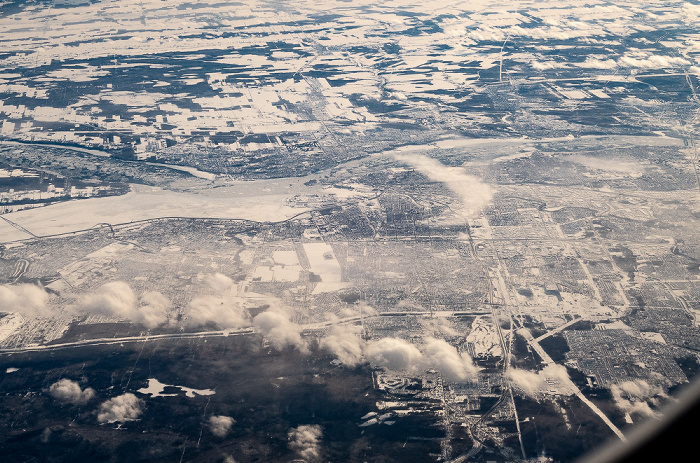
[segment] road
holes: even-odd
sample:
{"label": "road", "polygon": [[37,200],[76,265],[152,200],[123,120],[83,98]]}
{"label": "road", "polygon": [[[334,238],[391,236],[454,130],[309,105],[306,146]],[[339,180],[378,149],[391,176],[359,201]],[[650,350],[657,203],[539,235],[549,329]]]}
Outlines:
{"label": "road", "polygon": [[[4,349],[0,349],[0,354],[8,353],[41,352],[69,348],[129,343],[168,339],[185,339],[219,337],[247,335],[257,333],[252,327],[244,328],[181,333],[151,334],[114,338],[100,338],[71,342],[41,345]],[[359,322],[364,320],[386,316],[430,315],[430,312],[405,311],[407,312],[393,312],[374,315],[360,315],[342,318],[336,320],[305,324],[301,325],[302,331],[309,332],[337,325]],[[449,317],[462,312],[454,311],[435,312],[434,315],[442,317]]]}
{"label": "road", "polygon": [[586,319],[580,318],[575,318],[570,321],[564,324],[545,333],[534,340],[537,344],[544,339],[557,333],[576,323]]}
{"label": "road", "polygon": [[[606,425],[612,430],[621,441],[626,443],[627,439],[615,424],[592,402],[588,399],[584,395],[568,376],[562,385],[564,390],[570,390],[586,405],[597,415],[601,418]],[[525,328],[518,329],[518,334],[524,337],[531,347],[541,358],[546,365],[555,364],[555,363],[539,344],[537,340],[534,338],[529,330]]]}
{"label": "road", "polygon": [[176,333],[164,334],[123,337],[117,338],[101,338],[72,342],[42,345],[5,349],[0,349],[0,354],[11,353],[40,352],[45,352],[62,349],[102,345],[120,344],[165,339],[184,339],[235,336],[252,334],[255,332],[251,327],[237,330],[226,330],[208,331],[188,333]]}

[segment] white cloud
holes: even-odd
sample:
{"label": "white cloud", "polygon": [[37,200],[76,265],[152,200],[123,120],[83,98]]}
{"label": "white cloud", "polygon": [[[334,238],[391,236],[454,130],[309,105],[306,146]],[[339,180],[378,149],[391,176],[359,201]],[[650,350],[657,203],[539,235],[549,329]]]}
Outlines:
{"label": "white cloud", "polygon": [[64,378],[49,386],[49,394],[55,399],[65,403],[76,404],[84,404],[93,398],[96,392],[91,388],[87,388],[82,390],[78,382]]}
{"label": "white cloud", "polygon": [[220,273],[206,275],[202,279],[210,293],[194,297],[185,309],[185,325],[192,327],[201,326],[212,322],[221,328],[239,328],[250,325],[250,315],[245,305],[245,299],[234,293],[235,285],[232,279]]}
{"label": "white cloud", "polygon": [[467,174],[463,168],[447,166],[436,160],[426,156],[414,154],[394,154],[395,159],[412,167],[432,180],[443,183],[459,197],[460,208],[454,208],[456,212],[460,213],[469,218],[473,218],[486,206],[491,202],[493,195],[493,189],[478,178]]}
{"label": "white cloud", "polygon": [[363,302],[360,302],[357,306],[357,310],[363,314],[365,316],[371,316],[378,315],[379,312],[373,307]]}
{"label": "white cloud", "polygon": [[142,414],[143,401],[130,392],[113,398],[101,404],[99,408],[98,417],[98,422],[103,423],[124,422],[137,420]]}
{"label": "white cloud", "polygon": [[322,436],[322,428],[318,425],[302,425],[289,431],[288,435],[290,451],[291,450],[298,453],[300,457],[305,460],[312,461],[318,459],[320,454],[319,442]]}
{"label": "white cloud", "polygon": [[365,353],[367,360],[371,363],[393,371],[410,372],[414,372],[422,362],[423,356],[417,347],[408,342],[398,338],[382,338],[382,339],[368,343]]}
{"label": "white cloud", "polygon": [[548,364],[541,372],[541,374],[549,385],[554,385],[560,393],[568,395],[576,393],[577,389],[573,383],[565,366],[556,364]]}
{"label": "white cloud", "polygon": [[575,387],[572,383],[565,366],[554,364],[550,364],[537,373],[515,368],[509,369],[505,377],[510,380],[512,385],[530,397],[537,398],[543,393],[547,392],[551,389],[555,389],[560,393],[570,395],[575,392]]}
{"label": "white cloud", "polygon": [[233,280],[229,277],[220,273],[218,273],[211,275],[207,275],[204,279],[205,282],[209,287],[215,294],[221,294],[231,290],[234,286]]}
{"label": "white cloud", "polygon": [[478,371],[469,355],[465,352],[459,353],[456,348],[444,340],[432,338],[428,338],[420,348],[406,341],[396,338],[384,338],[376,341],[369,342],[365,350],[365,356],[370,363],[397,372],[412,373],[432,369],[438,371],[447,381],[461,381],[476,377]]}
{"label": "white cloud", "polygon": [[626,413],[630,414],[635,413],[647,417],[655,417],[659,414],[651,408],[651,405],[658,406],[660,399],[664,399],[668,397],[666,393],[659,386],[651,385],[648,382],[641,379],[636,379],[631,381],[626,381],[619,384],[612,385],[611,390],[616,406]]}
{"label": "white cloud", "polygon": [[448,320],[442,317],[438,317],[434,318],[421,319],[422,331],[425,335],[437,337],[450,336],[459,336],[461,333],[453,328],[450,324]]}
{"label": "white cloud", "polygon": [[169,299],[158,291],[150,291],[143,294],[140,299],[140,307],[137,308],[132,319],[134,321],[142,324],[148,328],[153,328],[165,324],[168,320],[168,313],[172,305]]}
{"label": "white cloud", "polygon": [[584,62],[574,63],[575,66],[586,69],[613,69],[618,66],[616,62],[612,59],[600,59],[593,57],[587,57]]}
{"label": "white cloud", "polygon": [[539,61],[533,60],[529,63],[533,69],[538,70],[548,70],[553,69],[566,68],[567,64],[561,62],[553,61]]}
{"label": "white cloud", "polygon": [[190,326],[201,326],[211,321],[222,328],[238,328],[249,325],[250,321],[249,313],[243,305],[237,300],[230,297],[225,297],[210,295],[195,297],[186,308],[186,319],[185,323]]}
{"label": "white cloud", "polygon": [[152,328],[165,324],[168,320],[168,314],[171,304],[167,297],[156,291],[150,291],[143,294],[139,300],[127,282],[115,281],[103,285],[94,292],[83,296],[79,303],[81,309],[90,313],[95,313],[117,317]]}
{"label": "white cloud", "polygon": [[229,432],[235,421],[234,419],[228,416],[216,415],[210,417],[208,422],[209,428],[214,435],[221,438],[225,437]]}
{"label": "white cloud", "polygon": [[516,388],[520,390],[529,396],[534,397],[543,390],[545,384],[542,377],[537,373],[515,368],[510,368],[507,372],[506,376]]}
{"label": "white cloud", "polygon": [[104,284],[93,293],[85,295],[82,299],[79,304],[81,308],[92,313],[97,313],[110,316],[121,316],[128,319],[127,314],[133,313],[136,308],[138,300],[136,295],[128,284],[122,281],[115,281]]}
{"label": "white cloud", "polygon": [[626,174],[637,177],[643,175],[646,169],[644,165],[631,159],[622,159],[608,158],[580,155],[567,156],[566,160],[582,165],[590,169],[597,170],[601,170]]}
{"label": "white cloud", "polygon": [[18,313],[24,316],[31,317],[50,317],[51,313],[47,306],[49,294],[40,287],[32,284],[20,284],[16,285],[0,285],[0,311]]}
{"label": "white cloud", "polygon": [[478,371],[468,354],[464,353],[459,354],[455,347],[443,340],[433,338],[429,338],[423,347],[425,357],[424,362],[425,366],[439,371],[443,377],[449,381],[462,381],[468,379],[472,379],[477,377]]}
{"label": "white cloud", "polygon": [[259,330],[275,349],[281,350],[287,347],[293,347],[302,352],[308,352],[308,347],[306,342],[302,339],[301,334],[302,328],[298,324],[294,323],[289,320],[289,315],[284,309],[278,308],[273,308],[257,315],[253,320],[253,324],[257,330]]}
{"label": "white cloud", "polygon": [[339,312],[340,318],[345,318],[365,316],[365,317],[377,315],[378,313],[376,309],[367,304],[363,302],[359,302],[347,307],[342,308]]}
{"label": "white cloud", "polygon": [[692,63],[682,57],[673,57],[657,55],[653,55],[641,58],[633,56],[626,55],[618,59],[618,65],[625,67],[629,67],[647,69],[651,69],[672,68],[680,66],[687,66]]}
{"label": "white cloud", "polygon": [[329,335],[321,340],[319,346],[336,356],[344,365],[352,367],[362,362],[363,355],[363,343],[359,335],[361,331],[361,326],[334,326]]}
{"label": "white cloud", "polygon": [[676,68],[680,66],[690,66],[692,63],[685,58],[659,55],[652,55],[645,53],[637,52],[639,53],[627,54],[615,60],[610,58],[605,59],[604,57],[599,58],[590,56],[583,62],[573,64],[578,67],[586,69],[601,69],[610,70],[621,67],[644,69],[655,69]]}

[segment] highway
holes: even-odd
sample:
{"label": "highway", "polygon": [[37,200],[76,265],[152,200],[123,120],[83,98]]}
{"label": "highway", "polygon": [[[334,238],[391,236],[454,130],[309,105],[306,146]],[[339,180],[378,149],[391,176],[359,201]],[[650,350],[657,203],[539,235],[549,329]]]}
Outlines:
{"label": "highway", "polygon": [[[626,443],[627,439],[617,426],[609,419],[605,413],[601,410],[592,402],[588,399],[584,395],[568,376],[567,377],[563,389],[570,390],[587,406],[597,415],[601,418],[606,425],[610,428],[621,441]],[[525,328],[521,328],[517,333],[523,336],[532,348],[542,359],[546,365],[555,364],[555,363],[539,344],[537,340],[534,338],[529,330]]]}
{"label": "highway", "polygon": [[236,330],[225,330],[209,331],[186,333],[176,333],[136,336],[113,338],[99,338],[72,342],[30,346],[6,349],[0,349],[0,354],[35,352],[45,352],[62,349],[104,345],[131,343],[165,339],[190,339],[216,337],[236,336],[252,334],[255,332],[252,328],[245,328]]}
{"label": "highway", "polygon": [[[107,345],[142,342],[169,339],[190,339],[220,337],[249,335],[257,332],[251,327],[236,329],[212,330],[207,331],[157,334],[148,334],[137,336],[100,338],[70,342],[0,349],[0,354],[34,352],[44,352],[68,348],[74,348],[103,345]],[[374,315],[360,315],[334,320],[300,325],[303,332],[310,332],[337,325],[359,322],[369,319],[390,316],[397,316],[416,315],[429,316],[430,312],[405,311],[407,312],[393,312]],[[434,316],[447,317],[462,313],[457,311],[434,312]]]}

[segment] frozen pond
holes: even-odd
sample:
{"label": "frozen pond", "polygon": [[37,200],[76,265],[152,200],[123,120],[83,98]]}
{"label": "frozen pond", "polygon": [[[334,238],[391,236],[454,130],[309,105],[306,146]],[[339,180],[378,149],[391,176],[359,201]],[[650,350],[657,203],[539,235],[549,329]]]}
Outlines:
{"label": "frozen pond", "polygon": [[161,382],[154,378],[149,378],[147,387],[140,389],[136,392],[154,397],[170,397],[177,396],[179,393],[163,393],[166,387],[176,388],[183,392],[184,390],[186,396],[192,398],[196,395],[205,396],[215,395],[215,391],[211,389],[195,389],[182,386],[168,385]]}

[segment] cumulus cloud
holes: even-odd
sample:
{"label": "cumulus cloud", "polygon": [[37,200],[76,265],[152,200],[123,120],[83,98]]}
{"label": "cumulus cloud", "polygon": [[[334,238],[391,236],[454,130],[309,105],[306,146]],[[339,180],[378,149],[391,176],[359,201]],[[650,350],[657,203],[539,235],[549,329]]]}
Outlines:
{"label": "cumulus cloud", "polygon": [[493,189],[478,178],[467,174],[463,168],[447,166],[436,160],[426,156],[413,154],[395,154],[395,159],[412,167],[432,180],[443,183],[458,196],[460,203],[460,208],[455,210],[469,218],[474,217],[483,208],[491,202],[493,195]]}
{"label": "cumulus cloud", "polygon": [[508,34],[512,37],[530,37],[536,39],[549,39],[568,40],[580,37],[587,37],[601,32],[599,28],[589,23],[571,20],[566,23],[566,28],[559,24],[551,24],[546,26],[542,26],[534,28],[525,28],[518,25],[514,25],[506,29]]}
{"label": "cumulus cloud", "polygon": [[[463,380],[475,377],[477,370],[468,354],[458,352],[456,348],[444,340],[428,337],[422,345],[418,346],[399,338],[384,338],[368,342],[363,341],[360,336],[362,328],[357,325],[340,325],[332,328],[329,334],[319,341],[319,347],[331,353],[346,366],[353,367],[366,360],[374,365],[398,372],[414,373],[422,369],[432,369],[437,370],[447,379],[451,381]],[[438,336],[442,334],[454,335],[458,333],[443,321],[433,321],[425,324],[424,332]]]}
{"label": "cumulus cloud", "polygon": [[365,316],[365,317],[377,315],[378,313],[376,309],[367,304],[363,302],[357,302],[351,306],[345,307],[340,310],[338,314],[341,318],[345,318]]}
{"label": "cumulus cloud", "polygon": [[318,425],[302,425],[289,431],[288,436],[290,450],[298,453],[300,457],[307,461],[311,460],[312,461],[318,459],[320,455],[319,442],[322,436],[322,428]]}
{"label": "cumulus cloud", "polygon": [[379,340],[368,343],[365,352],[365,356],[370,363],[377,365],[396,372],[413,373],[430,369],[438,371],[447,381],[461,381],[476,377],[477,369],[474,365],[470,356],[465,353],[459,353],[455,347],[443,340],[432,338],[428,338],[420,348],[406,341],[396,338],[384,338]]}
{"label": "cumulus cloud", "polygon": [[86,295],[79,302],[80,308],[88,312],[117,317],[152,328],[165,324],[168,320],[168,314],[171,304],[167,297],[156,291],[150,291],[143,294],[140,299],[136,295],[128,283],[121,281],[115,281],[104,284],[94,292]]}
{"label": "cumulus cloud", "polygon": [[97,418],[99,423],[107,423],[133,421],[138,419],[143,412],[143,401],[131,393],[127,393],[113,398],[105,402],[100,405]]}
{"label": "cumulus cloud", "polygon": [[568,395],[575,393],[575,387],[572,382],[565,367],[561,365],[553,364],[549,364],[538,373],[531,372],[527,370],[512,368],[508,370],[506,377],[510,380],[512,385],[527,395],[536,398],[543,393],[548,391],[554,388],[560,393]]}
{"label": "cumulus cloud", "polygon": [[462,381],[471,378],[475,378],[478,372],[471,359],[468,354],[464,353],[459,354],[455,347],[443,340],[433,338],[429,338],[426,342],[423,348],[425,357],[424,364],[428,367],[437,370],[449,381]]}
{"label": "cumulus cloud", "polygon": [[82,390],[78,382],[64,378],[49,386],[49,394],[55,399],[61,402],[78,405],[86,403],[94,397],[95,391],[91,388],[87,388]]}
{"label": "cumulus cloud", "polygon": [[554,387],[561,393],[567,395],[572,395],[578,390],[572,381],[565,366],[556,364],[549,364],[542,369],[541,374],[550,387]]}
{"label": "cumulus cloud", "polygon": [[31,284],[19,284],[17,285],[0,285],[0,311],[18,313],[24,316],[31,317],[47,317],[51,316],[50,310],[46,307],[49,297],[48,293],[41,287]]}
{"label": "cumulus cloud", "polygon": [[506,377],[510,380],[512,385],[526,394],[531,397],[535,397],[544,390],[546,385],[543,378],[537,373],[526,370],[514,368],[512,368],[507,371]]}
{"label": "cumulus cloud", "polygon": [[575,63],[575,66],[586,69],[614,69],[619,65],[612,59],[601,59],[593,57],[588,57],[584,62]]}
{"label": "cumulus cloud", "polygon": [[233,280],[229,277],[220,273],[217,273],[212,275],[208,275],[203,278],[208,287],[216,294],[222,294],[226,292],[231,290],[234,286]]}
{"label": "cumulus cloud", "polygon": [[531,60],[530,65],[536,70],[546,70],[562,68],[569,67],[564,63],[553,61],[539,61]]}
{"label": "cumulus cloud", "polygon": [[302,328],[297,324],[290,321],[289,315],[284,309],[278,308],[273,308],[257,315],[253,320],[253,324],[263,335],[270,343],[273,347],[279,350],[289,347],[293,347],[303,352],[308,352],[308,347],[306,342],[302,339],[301,334]]}
{"label": "cumulus cloud", "polygon": [[153,328],[165,324],[168,320],[168,313],[172,305],[169,299],[158,291],[150,291],[143,294],[140,299],[140,305],[133,315],[132,320],[149,328]]}
{"label": "cumulus cloud", "polygon": [[235,285],[232,279],[220,273],[206,275],[202,279],[208,290],[208,294],[194,297],[187,306],[185,310],[185,324],[190,327],[201,326],[212,322],[221,328],[239,328],[250,325],[250,315],[244,303],[244,299],[234,294]]}
{"label": "cumulus cloud", "polygon": [[629,54],[622,56],[616,60],[608,58],[589,57],[583,62],[573,64],[578,67],[588,69],[603,69],[610,70],[619,67],[642,69],[655,69],[674,68],[691,65],[691,62],[681,57],[677,57],[658,55],[650,55],[643,53],[637,53],[635,54]]}
{"label": "cumulus cloud", "polygon": [[82,299],[79,304],[83,309],[91,312],[111,316],[120,316],[131,313],[135,310],[138,302],[138,298],[127,282],[119,281],[115,281],[104,284],[93,293],[85,295]]}
{"label": "cumulus cloud", "polygon": [[367,360],[371,363],[393,371],[414,372],[418,369],[423,360],[423,355],[416,346],[404,340],[397,338],[382,338],[382,339],[368,343],[365,353]]}
{"label": "cumulus cloud", "polygon": [[472,30],[467,33],[472,38],[479,41],[501,41],[506,40],[507,34],[503,29],[492,27],[487,25],[483,25],[477,29]]}
{"label": "cumulus cloud", "polygon": [[650,69],[671,68],[681,66],[687,66],[691,64],[688,60],[678,57],[655,55],[640,57],[625,55],[618,59],[618,66],[637,68]]}
{"label": "cumulus cloud", "polygon": [[461,333],[453,328],[448,320],[442,317],[435,318],[427,318],[421,320],[422,330],[425,334],[436,337],[449,336],[453,337],[455,336],[459,336]]}
{"label": "cumulus cloud", "polygon": [[186,324],[190,326],[200,326],[212,322],[222,328],[238,328],[249,325],[250,321],[249,313],[239,300],[228,297],[209,295],[194,297],[187,307],[186,312]]}
{"label": "cumulus cloud", "polygon": [[334,326],[329,335],[321,340],[319,344],[320,348],[326,350],[337,357],[344,365],[351,367],[358,365],[362,361],[363,355],[363,343],[359,335],[361,330],[361,326]]}
{"label": "cumulus cloud", "polygon": [[364,302],[361,302],[357,304],[357,311],[364,315],[365,316],[373,316],[378,315],[379,312],[373,307]]}
{"label": "cumulus cloud", "polygon": [[652,417],[659,416],[657,412],[653,410],[651,406],[659,406],[660,400],[668,397],[660,386],[651,385],[646,381],[640,379],[636,379],[631,381],[626,381],[612,386],[611,390],[616,406],[626,413],[630,414],[635,413],[647,417]]}
{"label": "cumulus cloud", "polygon": [[210,417],[208,423],[210,431],[216,436],[222,438],[226,436],[229,432],[235,421],[234,419],[228,416],[219,415],[215,415]]}
{"label": "cumulus cloud", "polygon": [[614,172],[622,174],[628,174],[632,176],[638,177],[644,174],[646,167],[631,159],[604,158],[591,156],[579,155],[573,155],[566,158],[569,161],[582,165],[591,169],[601,170]]}

